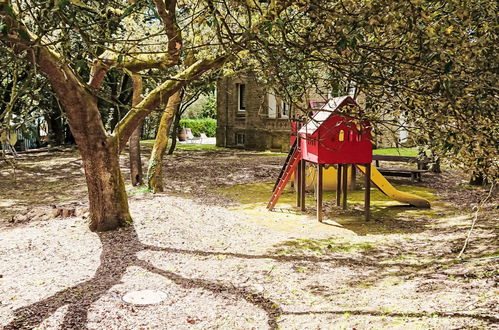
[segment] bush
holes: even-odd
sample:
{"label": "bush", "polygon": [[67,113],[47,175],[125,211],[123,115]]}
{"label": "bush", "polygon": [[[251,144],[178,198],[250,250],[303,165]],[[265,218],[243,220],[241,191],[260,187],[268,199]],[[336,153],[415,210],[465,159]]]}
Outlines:
{"label": "bush", "polygon": [[201,118],[197,119],[180,119],[180,127],[182,128],[186,127],[191,129],[193,136],[200,136],[201,133],[205,133],[209,137],[214,137],[216,134],[216,129],[217,123],[215,119],[209,118]]}

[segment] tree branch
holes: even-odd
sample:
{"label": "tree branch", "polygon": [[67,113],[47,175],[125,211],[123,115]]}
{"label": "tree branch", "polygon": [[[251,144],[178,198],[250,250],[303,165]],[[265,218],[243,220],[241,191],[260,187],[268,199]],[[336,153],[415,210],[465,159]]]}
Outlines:
{"label": "tree branch", "polygon": [[180,59],[180,52],[182,48],[183,42],[182,37],[181,30],[177,23],[176,18],[176,6],[177,0],[153,0],[156,6],[159,14],[162,20],[168,39],[168,54],[170,58],[178,63]]}
{"label": "tree branch", "polygon": [[[134,129],[151,111],[165,105],[162,105],[172,94],[207,71],[219,68],[235,54],[228,52],[211,59],[205,59],[199,60],[181,72],[172,79],[166,81],[151,92],[145,97],[143,101],[129,111],[125,117],[118,124],[113,133],[113,137],[119,144],[120,149],[122,150]],[[243,50],[243,46],[253,38],[255,31],[264,27],[267,22],[275,20],[281,12],[297,2],[293,0],[281,1],[273,0],[270,5],[268,10],[258,23],[254,25],[254,29],[246,32],[242,34],[238,41],[234,43],[233,53],[237,53]],[[160,15],[165,16],[164,21],[165,24],[177,24],[175,22],[165,23],[175,17],[171,11],[175,9],[176,0],[166,0],[167,8],[163,1],[153,0],[161,11]]]}
{"label": "tree branch", "polygon": [[89,91],[86,84],[82,82],[70,67],[62,60],[62,56],[48,45],[41,45],[34,40],[39,40],[25,25],[15,19],[16,15],[11,15],[10,10],[6,11],[8,4],[0,4],[0,19],[7,25],[7,33],[0,35],[0,41],[10,48],[16,54],[22,54],[24,58],[37,67],[47,78],[50,82],[53,89],[63,106],[68,117],[71,129],[75,138],[80,146],[84,145],[83,141],[90,136],[100,137],[104,139],[106,135],[97,106],[97,100]]}
{"label": "tree branch", "polygon": [[184,70],[171,79],[167,80],[148,94],[136,107],[132,108],[118,124],[113,132],[113,136],[119,144],[121,151],[124,147],[126,142],[136,126],[152,111],[157,108],[164,106],[164,104],[173,93],[197,78],[207,71],[219,68],[231,57],[227,54],[211,59],[204,59],[196,62],[188,68]]}

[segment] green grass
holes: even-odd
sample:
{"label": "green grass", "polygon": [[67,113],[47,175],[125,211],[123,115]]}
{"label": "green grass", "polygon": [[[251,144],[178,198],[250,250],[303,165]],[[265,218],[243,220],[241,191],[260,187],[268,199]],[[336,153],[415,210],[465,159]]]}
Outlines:
{"label": "green grass", "polygon": [[284,152],[280,152],[272,151],[266,150],[268,151],[262,151],[256,152],[256,154],[266,156],[285,156],[289,153]]}
{"label": "green grass", "polygon": [[294,254],[305,251],[315,252],[317,254],[321,255],[329,253],[351,253],[353,252],[366,253],[372,250],[373,246],[369,243],[362,243],[352,244],[345,241],[339,241],[335,238],[333,239],[299,239],[287,241],[280,244],[276,248],[275,253],[283,255]]}
{"label": "green grass", "polygon": [[210,151],[223,150],[227,150],[224,148],[218,147],[214,144],[181,144],[177,143],[177,149],[180,150],[199,151]]}
{"label": "green grass", "polygon": [[132,196],[138,194],[151,192],[146,185],[142,185],[144,186],[140,186],[128,191],[127,192],[128,196]]}
{"label": "green grass", "polygon": [[[220,187],[216,188],[219,193],[225,196],[230,197],[243,204],[265,204],[270,198],[274,182],[260,182],[256,183],[244,184]],[[434,195],[433,190],[426,188],[417,186],[396,184],[395,188],[401,191],[415,194],[419,196],[427,199],[431,202],[438,200],[438,196]],[[385,206],[386,202],[394,201],[377,189],[371,190],[371,202],[373,206]],[[348,204],[358,204],[363,205],[365,191],[361,190],[348,191]],[[294,205],[296,201],[296,195],[288,186],[283,192],[279,200],[280,203]],[[335,191],[324,191],[323,200],[334,200],[335,196]],[[315,204],[315,199],[313,193],[306,193],[306,204],[311,205]],[[425,208],[419,211],[429,212]]]}
{"label": "green grass", "polygon": [[[178,143],[177,141],[176,148],[178,150],[200,151],[210,151],[221,150],[225,150],[224,148],[218,147],[214,144],[186,144]],[[146,147],[152,148],[154,144],[155,140],[142,140],[141,142],[141,146]],[[171,141],[169,141],[168,145],[168,149],[170,147],[171,143]]]}
{"label": "green grass", "polygon": [[418,152],[417,148],[382,148],[380,149],[374,149],[373,152],[374,155],[381,155],[400,156],[407,156],[416,157],[418,156]]}

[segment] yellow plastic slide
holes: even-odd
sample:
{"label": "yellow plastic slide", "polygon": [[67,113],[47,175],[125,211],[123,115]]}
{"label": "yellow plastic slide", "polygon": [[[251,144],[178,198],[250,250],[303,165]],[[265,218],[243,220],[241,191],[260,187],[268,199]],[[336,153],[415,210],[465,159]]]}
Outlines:
{"label": "yellow plastic slide", "polygon": [[[415,206],[421,208],[430,208],[430,202],[423,198],[416,195],[400,191],[394,188],[387,180],[377,169],[374,165],[371,165],[371,182],[382,192],[389,197],[395,200]],[[365,174],[366,168],[363,166],[357,165],[358,169]]]}

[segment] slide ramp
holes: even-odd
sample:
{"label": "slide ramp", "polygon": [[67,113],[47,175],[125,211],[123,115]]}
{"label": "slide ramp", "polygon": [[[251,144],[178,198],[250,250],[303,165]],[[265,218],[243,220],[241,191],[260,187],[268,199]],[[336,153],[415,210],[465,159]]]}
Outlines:
{"label": "slide ramp", "polygon": [[[378,170],[374,165],[371,165],[371,182],[382,192],[389,197],[395,200],[412,205],[419,208],[430,208],[430,202],[422,197],[409,193],[399,191],[394,187],[388,181]],[[357,167],[361,172],[365,174],[366,170],[366,166],[357,165]]]}

